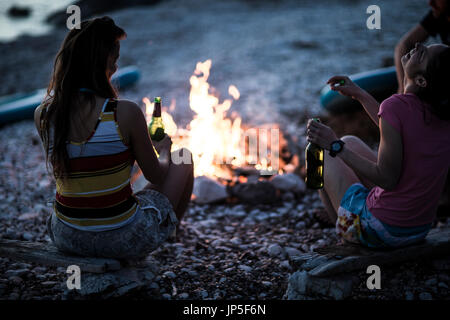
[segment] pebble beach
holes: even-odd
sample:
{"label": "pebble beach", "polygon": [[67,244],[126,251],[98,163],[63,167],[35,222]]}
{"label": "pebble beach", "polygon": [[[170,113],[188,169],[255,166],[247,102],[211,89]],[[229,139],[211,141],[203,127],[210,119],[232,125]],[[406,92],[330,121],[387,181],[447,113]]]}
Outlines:
{"label": "pebble beach", "polygon": [[[176,101],[176,107],[172,115],[179,126],[184,126],[192,119],[193,111],[189,109],[189,79],[197,62],[212,59],[210,83],[225,99],[230,84],[236,85],[242,97],[233,103],[231,110],[239,113],[248,126],[277,122],[294,141],[296,152],[305,147],[305,122],[308,115],[320,114],[327,117],[319,104],[319,92],[330,76],[337,74],[350,74],[391,65],[394,47],[401,35],[419,21],[427,10],[425,1],[377,1],[382,9],[382,31],[369,30],[364,26],[370,1],[280,1],[189,1],[164,1],[154,6],[130,8],[108,13],[129,35],[122,43],[119,66],[135,65],[141,70],[141,79],[135,86],[120,92],[120,98],[128,99],[142,105],[142,97],[164,96],[167,101]],[[149,255],[153,273],[144,286],[123,291],[118,297],[129,299],[184,300],[188,299],[215,300],[243,299],[248,300],[285,300],[289,276],[295,271],[291,257],[339,242],[333,226],[316,218],[324,209],[316,192],[307,190],[300,193],[284,192],[279,201],[269,205],[251,205],[240,203],[190,204],[176,239],[165,243]],[[27,120],[0,127],[0,238],[49,243],[45,222],[51,210],[56,187],[46,167],[43,150],[32,120]],[[353,274],[355,284],[349,300],[449,300],[450,272],[444,260],[410,262],[383,269],[382,288],[375,293],[366,288],[367,273],[363,272]],[[0,44],[1,57],[0,64],[0,96],[45,88],[50,77],[54,57],[67,30],[57,27],[52,33],[37,37],[23,36],[14,41]],[[66,291],[66,269],[19,262],[0,257],[0,299],[15,300],[64,300],[81,298]],[[450,219],[438,218],[432,227],[437,229],[450,227]]]}

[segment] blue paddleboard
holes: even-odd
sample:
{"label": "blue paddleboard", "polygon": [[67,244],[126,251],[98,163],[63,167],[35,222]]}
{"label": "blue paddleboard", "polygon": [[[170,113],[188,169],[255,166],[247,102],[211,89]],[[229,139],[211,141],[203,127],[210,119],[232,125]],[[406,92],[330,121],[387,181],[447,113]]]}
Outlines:
{"label": "blue paddleboard", "polygon": [[[350,79],[363,89],[370,93],[376,99],[380,102],[396,92],[398,87],[395,66],[383,68],[356,74],[349,76]],[[360,103],[353,99],[342,95],[335,91],[331,90],[329,84],[320,91],[320,102],[322,107],[332,113],[340,113],[357,110],[361,107]]]}
{"label": "blue paddleboard", "polygon": [[[17,121],[27,119],[33,119],[34,115],[34,111],[37,106],[41,104],[46,94],[46,89],[41,89],[26,93],[20,93],[7,96],[0,98],[0,126]],[[140,76],[139,70],[134,66],[130,66],[119,69],[112,77],[112,83],[117,87],[121,89],[128,87],[137,82]]]}

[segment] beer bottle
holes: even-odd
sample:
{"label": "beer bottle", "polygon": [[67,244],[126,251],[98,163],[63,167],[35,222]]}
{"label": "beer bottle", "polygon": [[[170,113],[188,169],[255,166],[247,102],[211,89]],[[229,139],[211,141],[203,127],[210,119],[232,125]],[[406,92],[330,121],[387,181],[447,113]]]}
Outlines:
{"label": "beer bottle", "polygon": [[164,126],[161,115],[161,98],[159,97],[155,97],[154,102],[154,108],[153,112],[152,119],[148,127],[148,129],[150,136],[153,141],[160,141],[164,138],[165,134],[164,130]]}
{"label": "beer bottle", "polygon": [[[310,142],[307,146],[305,150],[306,168],[306,184],[308,188],[313,189],[319,189],[323,188],[324,184],[324,150],[317,145]],[[320,122],[319,118],[315,118],[312,120]]]}

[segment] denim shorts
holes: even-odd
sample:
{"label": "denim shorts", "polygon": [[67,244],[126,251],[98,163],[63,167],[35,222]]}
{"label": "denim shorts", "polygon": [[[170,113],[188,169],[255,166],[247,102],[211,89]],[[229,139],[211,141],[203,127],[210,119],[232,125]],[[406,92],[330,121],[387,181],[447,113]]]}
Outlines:
{"label": "denim shorts", "polygon": [[142,190],[135,194],[139,207],[132,221],[124,226],[116,229],[104,231],[87,231],[79,230],[67,225],[56,216],[54,212],[49,216],[47,223],[47,227],[51,240],[58,249],[64,252],[78,255],[96,257],[126,259],[138,259],[144,257],[157,248],[160,244],[171,236],[175,229],[178,221],[171,204],[165,195],[155,190]]}
{"label": "denim shorts", "polygon": [[401,227],[388,225],[382,222],[371,214],[366,205],[366,199],[370,191],[360,183],[356,183],[348,188],[341,201],[338,211],[338,217],[336,223],[336,230],[337,234],[347,241],[355,243],[360,243],[367,247],[376,248],[392,248],[405,246],[419,242],[423,240],[431,229],[431,224],[415,227]]}

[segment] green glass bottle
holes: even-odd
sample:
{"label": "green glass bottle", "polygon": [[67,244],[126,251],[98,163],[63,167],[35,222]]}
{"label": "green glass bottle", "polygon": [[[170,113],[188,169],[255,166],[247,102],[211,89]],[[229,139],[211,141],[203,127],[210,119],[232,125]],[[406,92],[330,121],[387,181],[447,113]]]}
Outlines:
{"label": "green glass bottle", "polygon": [[[313,189],[319,189],[323,188],[324,184],[324,150],[317,145],[310,142],[307,146],[305,150],[306,168],[306,184],[308,188]],[[319,118],[315,118],[312,120],[320,122]]]}
{"label": "green glass bottle", "polygon": [[161,141],[164,137],[165,135],[164,126],[161,115],[161,98],[159,97],[155,97],[154,102],[154,109],[151,122],[150,123],[148,127],[148,129],[150,136],[153,141]]}

